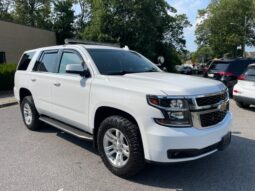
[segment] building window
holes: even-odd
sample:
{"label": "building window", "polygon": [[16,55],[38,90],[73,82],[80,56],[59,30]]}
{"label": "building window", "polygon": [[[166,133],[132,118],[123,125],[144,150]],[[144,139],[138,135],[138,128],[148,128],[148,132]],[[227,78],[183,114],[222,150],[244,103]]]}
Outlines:
{"label": "building window", "polygon": [[0,64],[6,63],[6,59],[5,52],[0,52]]}

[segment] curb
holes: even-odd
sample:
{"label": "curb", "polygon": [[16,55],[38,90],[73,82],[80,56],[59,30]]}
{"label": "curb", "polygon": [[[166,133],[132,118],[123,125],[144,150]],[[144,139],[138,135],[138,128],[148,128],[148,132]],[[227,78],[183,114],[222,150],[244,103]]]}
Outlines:
{"label": "curb", "polygon": [[10,103],[5,103],[0,105],[0,108],[4,108],[7,107],[18,104],[18,102],[8,102]]}

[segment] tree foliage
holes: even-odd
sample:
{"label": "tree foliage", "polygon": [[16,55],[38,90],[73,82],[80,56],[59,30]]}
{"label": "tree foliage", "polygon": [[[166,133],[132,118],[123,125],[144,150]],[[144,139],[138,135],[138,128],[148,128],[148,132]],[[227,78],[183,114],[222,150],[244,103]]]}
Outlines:
{"label": "tree foliage", "polygon": [[196,41],[199,47],[210,46],[213,50],[217,56],[222,56],[223,54],[228,53],[233,56],[238,56],[237,47],[241,46],[243,51],[245,44],[249,46],[255,45],[255,33],[254,29],[255,25],[255,9],[253,0],[214,0],[207,8],[207,9],[199,11],[199,17],[202,23],[197,26],[196,31]]}
{"label": "tree foliage", "polygon": [[16,0],[15,3],[15,7],[14,18],[16,22],[26,25],[35,27],[44,28],[51,28],[51,21],[50,17],[51,11],[51,0]]}
{"label": "tree foliage", "polygon": [[57,38],[57,42],[58,44],[62,44],[64,43],[64,39],[68,38],[72,38],[74,35],[74,23],[75,19],[74,10],[72,9],[73,3],[73,1],[69,0],[57,0],[59,1],[54,1],[54,11],[53,22],[54,24],[53,29],[56,33]]}
{"label": "tree foliage", "polygon": [[11,9],[13,5],[13,1],[7,0],[0,0],[0,19],[8,21],[12,20],[12,16],[10,12]]}
{"label": "tree foliage", "polygon": [[[132,1],[120,0],[91,0],[91,20],[84,32],[83,36],[85,39],[97,41],[116,42],[127,45],[131,48],[140,52],[154,61],[157,61],[157,56],[162,55],[166,57],[167,68],[170,70],[173,68],[171,64],[180,63],[180,59],[176,56],[173,56],[177,53],[175,50],[182,52],[185,48],[185,41],[183,35],[183,28],[189,25],[189,23],[185,15],[181,15],[171,16],[177,11],[164,0],[136,0]],[[177,63],[172,63],[172,57],[175,57]]]}
{"label": "tree foliage", "polygon": [[[47,29],[55,31],[57,35],[57,43],[62,44],[65,38],[82,38],[90,40],[117,43],[128,46],[132,49],[142,53],[153,61],[157,63],[157,56],[164,56],[166,59],[166,67],[169,71],[173,69],[175,64],[181,64],[179,53],[185,53],[185,46],[186,42],[184,38],[183,29],[190,25],[185,15],[180,14],[164,0],[99,0],[18,0],[14,1],[0,0],[0,18],[9,14],[14,21],[25,25]],[[80,7],[80,13],[76,16],[73,7],[75,5]],[[12,11],[10,11],[8,2],[13,2],[13,6]]]}
{"label": "tree foliage", "polygon": [[193,56],[194,56],[195,60],[200,63],[204,63],[214,58],[214,53],[211,47],[209,46],[205,46],[207,45],[201,47],[200,46],[196,52],[195,52]]}
{"label": "tree foliage", "polygon": [[77,16],[76,23],[76,37],[81,38],[83,31],[84,33],[84,28],[86,27],[88,22],[90,21],[91,17],[91,13],[90,0],[76,0],[75,3],[79,6],[80,10],[80,12]]}

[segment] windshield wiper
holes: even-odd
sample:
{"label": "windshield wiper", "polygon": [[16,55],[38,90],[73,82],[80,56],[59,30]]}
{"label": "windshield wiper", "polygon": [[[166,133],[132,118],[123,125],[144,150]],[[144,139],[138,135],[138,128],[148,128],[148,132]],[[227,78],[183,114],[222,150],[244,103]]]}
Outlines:
{"label": "windshield wiper", "polygon": [[151,68],[151,69],[143,71],[125,71],[125,70],[114,72],[107,73],[106,75],[122,75],[136,73],[140,73],[155,72],[160,72],[155,68]]}
{"label": "windshield wiper", "polygon": [[135,73],[137,72],[127,71],[119,71],[117,72],[113,72],[105,74],[108,75],[123,75],[128,74]]}
{"label": "windshield wiper", "polygon": [[143,72],[159,72],[156,68],[152,68],[150,69]]}

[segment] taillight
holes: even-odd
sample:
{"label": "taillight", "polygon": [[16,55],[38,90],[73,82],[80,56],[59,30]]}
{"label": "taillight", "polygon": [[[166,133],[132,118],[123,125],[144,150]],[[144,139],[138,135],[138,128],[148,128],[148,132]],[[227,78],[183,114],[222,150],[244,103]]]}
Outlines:
{"label": "taillight", "polygon": [[233,76],[234,74],[230,72],[217,72],[217,74],[221,76],[225,76],[230,77],[228,76]]}
{"label": "taillight", "polygon": [[238,79],[239,80],[245,80],[245,75],[243,74],[239,76]]}

